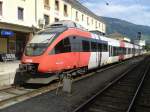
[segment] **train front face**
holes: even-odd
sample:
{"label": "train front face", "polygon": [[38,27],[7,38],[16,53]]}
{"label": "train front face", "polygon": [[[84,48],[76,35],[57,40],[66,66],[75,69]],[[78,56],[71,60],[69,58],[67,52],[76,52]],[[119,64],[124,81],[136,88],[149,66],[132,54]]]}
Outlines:
{"label": "train front face", "polygon": [[29,72],[36,73],[34,72],[39,73],[49,73],[53,71],[51,70],[49,70],[48,67],[49,66],[48,64],[52,61],[49,56],[48,54],[50,50],[53,47],[51,46],[53,43],[55,39],[56,41],[56,39],[60,34],[66,30],[66,28],[48,28],[50,29],[46,29],[41,31],[34,35],[32,40],[28,43],[25,49],[25,51],[22,58],[21,63],[19,67],[22,70]]}

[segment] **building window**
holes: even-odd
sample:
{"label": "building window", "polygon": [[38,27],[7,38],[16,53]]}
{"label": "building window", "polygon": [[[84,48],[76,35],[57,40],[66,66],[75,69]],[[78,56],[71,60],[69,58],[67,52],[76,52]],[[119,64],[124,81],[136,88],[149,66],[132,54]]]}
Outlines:
{"label": "building window", "polygon": [[49,6],[49,0],[44,0],[44,6]]}
{"label": "building window", "polygon": [[93,24],[93,18],[92,20],[92,26]]}
{"label": "building window", "polygon": [[103,23],[102,25],[102,29],[104,32],[105,28],[105,25]]}
{"label": "building window", "polygon": [[101,28],[101,23],[99,23],[99,28]]}
{"label": "building window", "polygon": [[64,4],[64,16],[68,16],[68,11],[67,6],[68,5]]}
{"label": "building window", "polygon": [[97,21],[95,21],[95,26],[97,29]]}
{"label": "building window", "polygon": [[82,13],[82,21],[84,21],[84,15]]}
{"label": "building window", "polygon": [[57,0],[55,0],[55,10],[57,10],[58,12],[59,8],[59,1]]}
{"label": "building window", "polygon": [[4,3],[0,2],[0,15],[2,15],[2,4]]}
{"label": "building window", "polygon": [[44,8],[49,10],[50,9],[49,4],[49,0],[44,0]]}
{"label": "building window", "polygon": [[45,23],[45,25],[48,25],[49,23],[49,16],[48,15],[44,15]]}
{"label": "building window", "polygon": [[76,21],[79,21],[78,16],[78,11],[76,11]]}
{"label": "building window", "polygon": [[23,17],[24,13],[23,15],[24,9],[20,7],[18,7],[18,20],[23,20]]}
{"label": "building window", "polygon": [[55,22],[58,22],[60,20],[57,18],[55,18]]}
{"label": "building window", "polygon": [[89,25],[89,17],[87,17],[87,25]]}

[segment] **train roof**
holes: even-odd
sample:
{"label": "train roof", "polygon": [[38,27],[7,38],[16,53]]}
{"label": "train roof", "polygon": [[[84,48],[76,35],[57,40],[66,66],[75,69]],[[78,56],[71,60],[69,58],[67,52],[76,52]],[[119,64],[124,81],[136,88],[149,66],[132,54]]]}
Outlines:
{"label": "train roof", "polygon": [[51,24],[46,26],[45,28],[47,29],[48,28],[55,28],[60,27],[73,28],[79,28],[79,29],[87,31],[86,28],[85,28],[81,25],[70,20],[60,20],[62,21],[55,22]]}
{"label": "train roof", "polygon": [[129,44],[140,46],[141,45],[135,44],[135,43],[122,40],[118,40],[113,38],[106,37],[105,34],[99,31],[95,30],[91,31],[90,32],[92,33],[100,36],[108,41],[122,41]]}
{"label": "train roof", "polygon": [[[45,27],[45,29],[38,32],[38,34],[42,34],[46,33],[44,34],[49,33],[60,33],[68,29],[69,28],[75,28],[88,32],[92,34],[94,34],[101,37],[103,39],[110,42],[112,41],[113,42],[118,42],[121,40],[118,40],[106,37],[104,33],[97,31],[87,31],[85,28],[78,24],[70,20],[60,20],[62,21],[54,22],[54,23],[49,25]],[[127,43],[131,44],[136,45],[136,44],[129,42],[123,41],[126,43]],[[139,46],[138,44],[137,46]]]}
{"label": "train roof", "polygon": [[53,28],[48,28],[41,30],[35,34],[42,34],[55,33],[60,33],[68,29],[65,27],[57,27]]}

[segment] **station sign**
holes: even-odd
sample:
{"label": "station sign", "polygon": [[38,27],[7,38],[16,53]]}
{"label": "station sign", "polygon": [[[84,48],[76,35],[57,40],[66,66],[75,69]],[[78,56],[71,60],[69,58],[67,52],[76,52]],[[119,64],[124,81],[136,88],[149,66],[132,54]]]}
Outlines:
{"label": "station sign", "polygon": [[9,30],[1,30],[0,34],[1,32],[1,36],[7,36],[11,37],[14,36],[14,32]]}

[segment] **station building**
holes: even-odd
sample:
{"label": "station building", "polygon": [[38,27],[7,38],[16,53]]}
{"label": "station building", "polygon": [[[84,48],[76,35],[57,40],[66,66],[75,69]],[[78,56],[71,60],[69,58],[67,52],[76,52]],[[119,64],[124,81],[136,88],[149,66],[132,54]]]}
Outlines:
{"label": "station building", "polygon": [[96,30],[101,32],[104,33],[106,32],[106,26],[104,22],[103,22],[101,18],[92,12],[87,8],[77,1],[75,0],[0,0],[0,54],[3,53],[12,53],[16,54],[16,57],[20,58],[24,50],[24,48],[27,42],[32,38],[33,32],[39,30],[43,28],[47,25],[60,20],[71,20],[75,22],[76,22],[84,27],[88,30]]}

